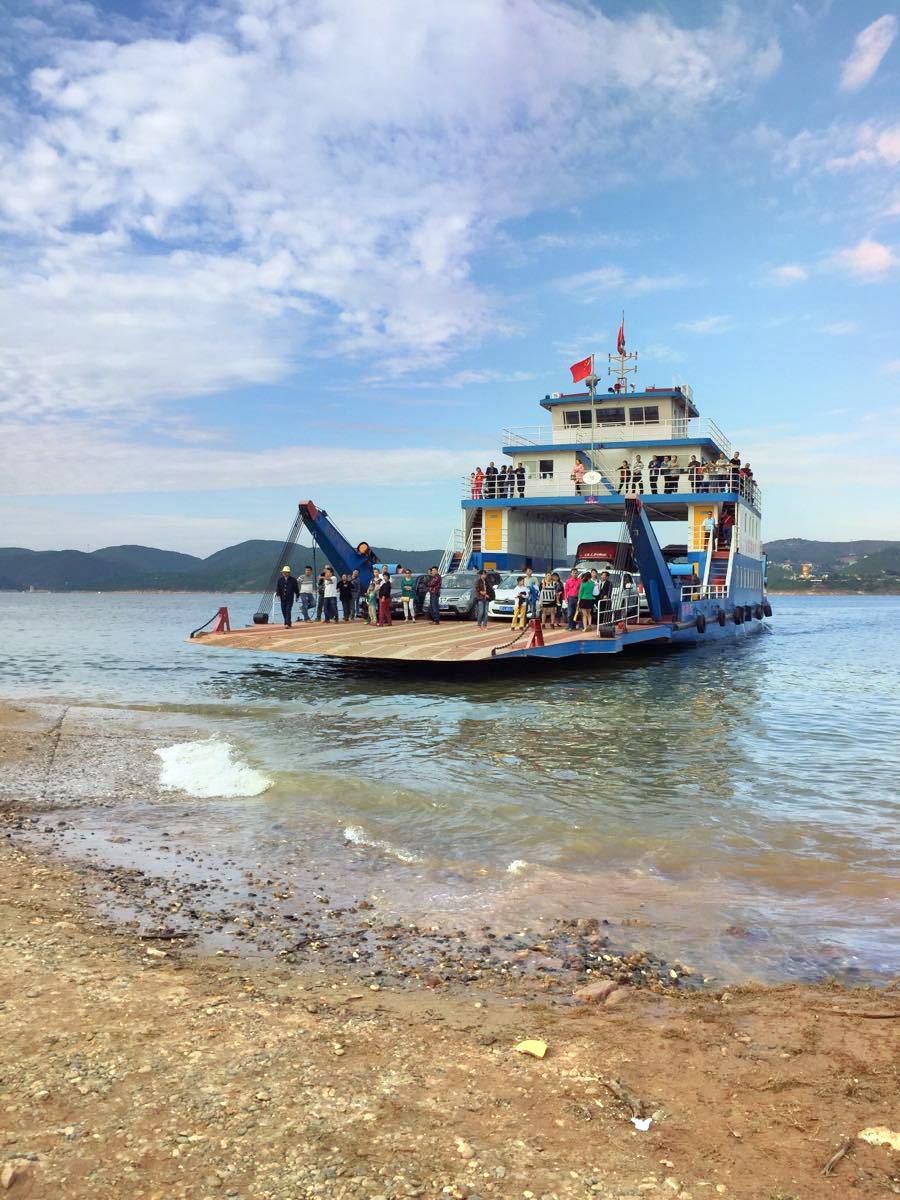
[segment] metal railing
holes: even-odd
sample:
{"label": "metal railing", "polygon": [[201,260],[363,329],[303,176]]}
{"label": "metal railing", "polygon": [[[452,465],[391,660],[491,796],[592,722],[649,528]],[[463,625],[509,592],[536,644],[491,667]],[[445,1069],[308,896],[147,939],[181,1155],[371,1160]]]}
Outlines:
{"label": "metal railing", "polygon": [[692,601],[715,598],[723,599],[728,597],[728,584],[706,584],[699,581],[695,583],[681,586],[681,601]]}
{"label": "metal railing", "polygon": [[631,467],[625,482],[621,481],[618,466],[594,463],[603,478],[593,485],[583,481],[579,485],[564,473],[547,476],[527,476],[523,486],[516,483],[500,488],[496,483],[490,488],[484,482],[479,490],[475,488],[471,476],[462,478],[460,495],[465,499],[487,500],[526,499],[544,497],[602,497],[616,494],[667,497],[685,499],[692,495],[737,494],[748,500],[757,508],[761,508],[761,492],[755,481],[742,477],[733,488],[729,477],[723,484],[717,476],[695,476],[686,470],[681,472],[674,487],[666,488],[666,479],[661,475],[653,479],[646,462],[639,483],[633,476]]}
{"label": "metal railing", "polygon": [[733,454],[732,444],[715,422],[708,418],[678,418],[673,420],[658,422],[599,423],[592,425],[560,425],[505,428],[502,433],[504,446],[527,446],[569,444],[587,445],[626,441],[646,442],[649,447],[656,443],[680,439],[711,440],[727,458]]}

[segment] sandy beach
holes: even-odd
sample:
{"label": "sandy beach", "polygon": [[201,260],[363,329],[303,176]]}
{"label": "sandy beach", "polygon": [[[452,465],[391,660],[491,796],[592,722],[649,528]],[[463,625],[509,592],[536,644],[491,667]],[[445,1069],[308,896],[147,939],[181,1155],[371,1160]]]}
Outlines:
{"label": "sandy beach", "polygon": [[[104,867],[62,863],[52,837],[35,838],[33,805],[5,798],[0,856],[0,943],[4,1032],[3,1186],[18,1197],[240,1198],[244,1200],[290,1200],[295,1197],[588,1197],[733,1197],[748,1200],[884,1195],[900,1189],[896,1152],[855,1136],[869,1127],[898,1128],[900,990],[822,986],[698,988],[693,979],[666,979],[662,962],[603,951],[601,932],[588,928],[559,931],[582,957],[568,970],[544,939],[527,938],[514,948],[494,933],[490,954],[466,943],[439,944],[424,931],[380,928],[363,903],[330,918],[328,943],[366,919],[374,931],[373,953],[320,953],[314,937],[296,939],[303,952],[285,956],[259,945],[212,948],[201,922],[178,916],[182,902],[143,904]],[[5,762],[36,758],[36,780],[56,752],[59,725],[21,704],[2,713],[2,753]],[[102,902],[111,886],[129,899],[127,917]],[[527,1038],[547,1043],[543,1059],[515,1050]],[[591,982],[607,998],[578,1000],[575,993]],[[846,1146],[829,1176],[822,1167]],[[584,973],[592,944],[599,960]]]}

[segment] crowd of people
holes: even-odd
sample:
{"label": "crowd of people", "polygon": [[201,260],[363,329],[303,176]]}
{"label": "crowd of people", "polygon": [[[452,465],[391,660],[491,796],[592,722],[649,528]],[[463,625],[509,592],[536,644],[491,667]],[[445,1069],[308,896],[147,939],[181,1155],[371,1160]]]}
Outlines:
{"label": "crowd of people", "polygon": [[398,595],[404,622],[427,618],[437,625],[440,621],[440,597],[442,577],[437,566],[432,566],[427,574],[414,576],[410,568],[398,566],[393,577],[387,567],[377,568],[364,591],[358,570],[338,575],[331,566],[326,566],[316,578],[312,567],[306,566],[299,579],[292,574],[290,566],[285,564],[276,583],[275,594],[279,601],[285,627],[290,628],[296,602],[298,619],[304,622],[317,621],[328,623],[363,621],[368,624],[380,627],[393,625],[393,596]]}
{"label": "crowd of people", "polygon": [[729,458],[722,453],[716,460],[701,461],[694,453],[686,464],[680,462],[679,456],[655,454],[644,464],[640,454],[636,454],[633,460],[624,459],[619,468],[618,493],[623,494],[643,494],[645,477],[651,494],[674,494],[680,490],[682,475],[687,476],[691,493],[736,492],[750,499],[752,491],[753,473],[749,463],[743,463],[737,451]]}
{"label": "crowd of people", "polygon": [[[645,463],[639,453],[632,460],[624,459],[618,469],[618,493],[623,494],[645,494],[645,483],[650,494],[673,494],[681,491],[681,477],[688,476],[690,493],[703,493],[729,491],[738,493],[748,499],[753,499],[753,473],[749,463],[742,463],[740,456],[736,451],[730,459],[722,453],[717,459],[702,461],[693,453],[685,464],[675,455],[654,454]],[[527,473],[523,463],[497,468],[492,460],[484,471],[479,465],[470,475],[470,491],[472,499],[523,499],[526,493]],[[584,478],[587,468],[582,460],[577,458],[570,475],[576,495],[582,495]]]}
{"label": "crowd of people", "polygon": [[558,571],[547,571],[539,581],[529,567],[517,580],[512,624],[512,628],[523,628],[528,618],[539,617],[543,627],[577,630],[579,622],[586,633],[596,622],[608,622],[625,615],[628,610],[627,593],[636,590],[633,578],[628,572],[622,572],[620,594],[616,597],[610,571],[594,569],[581,572],[573,566],[564,581]]}

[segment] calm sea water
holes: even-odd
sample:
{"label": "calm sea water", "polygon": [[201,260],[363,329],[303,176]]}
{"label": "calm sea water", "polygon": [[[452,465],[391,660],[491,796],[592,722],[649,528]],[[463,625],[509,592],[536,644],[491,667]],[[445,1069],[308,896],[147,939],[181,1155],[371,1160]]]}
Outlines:
{"label": "calm sea water", "polygon": [[[450,913],[460,926],[489,919],[513,928],[564,915],[598,915],[628,921],[650,947],[678,954],[719,977],[800,978],[848,969],[893,973],[900,962],[898,796],[900,597],[775,597],[771,630],[741,643],[612,663],[569,663],[445,680],[200,648],[182,640],[224,601],[240,624],[256,607],[251,596],[0,594],[0,696],[69,702],[84,728],[100,721],[118,733],[112,753],[62,757],[54,790],[62,803],[79,802],[79,821],[90,822],[92,798],[104,801],[95,818],[152,830],[179,805],[179,836],[271,864],[308,843],[338,876],[349,858],[369,857],[372,886],[395,912],[417,918]],[[159,790],[161,760],[152,750],[174,746],[168,764],[178,791]]]}

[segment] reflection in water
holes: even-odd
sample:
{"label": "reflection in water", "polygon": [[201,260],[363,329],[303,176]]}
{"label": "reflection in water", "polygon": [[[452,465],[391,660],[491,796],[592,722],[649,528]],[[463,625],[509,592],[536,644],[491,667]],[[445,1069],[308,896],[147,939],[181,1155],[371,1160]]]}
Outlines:
{"label": "reflection in water", "polygon": [[[900,702],[893,677],[900,603],[894,598],[780,600],[772,634],[745,639],[724,653],[720,647],[607,662],[505,664],[433,677],[420,671],[374,669],[202,651],[179,640],[214,599],[198,597],[67,597],[67,624],[47,626],[43,612],[52,597],[0,597],[0,644],[21,646],[14,660],[0,664],[0,693],[79,698],[143,709],[142,722],[152,730],[150,709],[189,721],[200,736],[219,732],[275,783],[265,794],[230,810],[246,853],[278,862],[285,849],[314,844],[338,872],[347,864],[344,830],[353,829],[354,854],[371,863],[372,885],[400,913],[452,912],[460,922],[500,914],[513,923],[585,911],[622,917],[639,912],[680,947],[698,946],[715,962],[756,962],[761,972],[791,974],[790,955],[803,964],[835,954],[889,970],[896,959],[897,764],[884,750],[900,739]],[[188,837],[208,839],[211,808],[198,799]],[[735,925],[754,935],[735,948],[722,934]],[[130,822],[143,820],[141,803],[123,799]]]}

